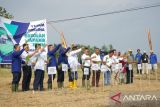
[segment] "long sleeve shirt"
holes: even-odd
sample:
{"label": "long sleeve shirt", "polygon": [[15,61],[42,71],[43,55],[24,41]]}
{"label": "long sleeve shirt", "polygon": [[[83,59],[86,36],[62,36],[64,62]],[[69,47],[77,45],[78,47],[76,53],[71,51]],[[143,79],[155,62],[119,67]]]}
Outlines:
{"label": "long sleeve shirt", "polygon": [[60,44],[57,46],[51,51],[48,50],[48,54],[47,54],[49,58],[49,63],[46,65],[49,67],[53,67],[53,66],[57,67],[58,66],[56,58],[55,54],[56,56],[56,53],[61,46],[61,44]]}
{"label": "long sleeve shirt", "polygon": [[21,61],[22,63],[21,54],[23,53],[24,49],[20,50],[22,51],[14,51],[12,54],[12,72],[21,72]]}
{"label": "long sleeve shirt", "polygon": [[151,54],[150,57],[150,64],[156,64],[157,62],[157,58],[156,54]]}

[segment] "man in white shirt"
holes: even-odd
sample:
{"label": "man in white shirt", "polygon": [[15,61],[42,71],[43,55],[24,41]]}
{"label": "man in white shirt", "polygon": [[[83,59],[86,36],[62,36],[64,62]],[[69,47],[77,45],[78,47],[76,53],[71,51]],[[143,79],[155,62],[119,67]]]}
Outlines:
{"label": "man in white shirt", "polygon": [[[92,54],[91,57],[95,57],[91,60],[92,62],[92,66],[91,67],[93,72],[92,81],[92,86],[94,86],[98,87],[99,85],[100,73],[100,69],[101,61],[100,52],[99,48],[95,48],[95,53]],[[96,76],[96,80],[95,78]]]}
{"label": "man in white shirt", "polygon": [[[40,86],[40,91],[43,91],[43,83],[44,77],[45,63],[47,63],[47,53],[45,49],[45,48],[41,48],[41,45],[40,44],[36,44],[35,46],[35,50],[39,52],[35,54],[34,57],[34,62],[32,63],[36,66],[34,66],[35,74],[33,86],[34,91],[37,91],[39,86]],[[44,46],[46,47],[48,45]]]}
{"label": "man in white shirt", "polygon": [[68,62],[70,66],[71,72],[69,74],[69,79],[70,77],[69,82],[69,87],[72,88],[76,88],[77,86],[78,72],[77,72],[79,64],[80,65],[78,61],[78,56],[77,56],[82,50],[80,47],[78,50],[77,46],[73,46],[71,51],[69,52],[68,57]]}
{"label": "man in white shirt", "polygon": [[87,48],[85,48],[84,51],[83,55],[81,56],[82,64],[83,77],[82,78],[82,87],[85,87],[85,80],[87,80],[87,88],[91,87],[90,86],[90,81],[89,81],[91,73],[90,70],[91,72],[91,60],[95,57],[91,58],[93,57],[90,57],[89,53],[89,49]]}
{"label": "man in white shirt", "polygon": [[[22,91],[28,91],[30,88],[29,89],[32,74],[32,71],[31,64],[32,66],[31,57],[36,54],[37,51],[35,51],[31,53],[29,53],[29,48],[28,44],[24,43],[26,44],[23,44],[23,46],[24,51],[21,55],[23,65],[22,66],[23,74],[22,87]],[[24,49],[25,46],[27,48]]]}
{"label": "man in white shirt", "polygon": [[110,50],[108,55],[104,56],[103,60],[103,64],[107,66],[107,68],[108,68],[106,72],[104,72],[104,84],[106,85],[110,85],[111,81],[111,69],[113,62],[112,55],[113,57],[114,51],[112,50]]}

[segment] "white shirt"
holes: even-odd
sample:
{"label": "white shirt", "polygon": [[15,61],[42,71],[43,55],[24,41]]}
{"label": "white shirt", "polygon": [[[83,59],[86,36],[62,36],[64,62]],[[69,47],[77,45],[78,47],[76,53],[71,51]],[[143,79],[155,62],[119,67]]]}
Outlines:
{"label": "white shirt", "polygon": [[69,63],[71,68],[72,68],[79,65],[78,60],[77,54],[80,52],[81,52],[82,49],[81,48],[73,51],[70,51],[68,54],[68,63]]}
{"label": "white shirt", "polygon": [[86,58],[90,58],[90,56],[85,54],[84,53],[81,57],[82,61],[82,64],[85,66],[90,67],[91,63],[91,61],[90,60],[86,60]]}
{"label": "white shirt", "polygon": [[[111,71],[111,69],[109,67],[111,67],[114,62],[112,57],[109,57],[109,55],[105,55],[103,59],[103,62],[106,62],[106,65],[107,65],[109,71]],[[110,66],[108,67],[108,66]]]}
{"label": "white shirt", "polygon": [[34,65],[34,70],[38,69],[43,70],[45,70],[45,61],[47,61],[47,52],[43,51],[44,52],[39,52],[34,55],[33,58],[35,59],[33,59],[35,63],[36,61],[35,67]]}
{"label": "white shirt", "polygon": [[[29,52],[24,51],[21,55],[22,60],[25,62],[26,62],[26,60],[27,56],[31,53]],[[29,61],[27,63],[28,66],[31,66],[32,62],[31,63],[31,58],[29,58]]]}
{"label": "white shirt", "polygon": [[[100,55],[98,55],[95,53],[94,53],[90,56],[92,57],[96,57],[91,60],[95,62],[98,62],[99,70],[100,68],[101,63],[101,59]],[[91,63],[94,64],[93,62]]]}

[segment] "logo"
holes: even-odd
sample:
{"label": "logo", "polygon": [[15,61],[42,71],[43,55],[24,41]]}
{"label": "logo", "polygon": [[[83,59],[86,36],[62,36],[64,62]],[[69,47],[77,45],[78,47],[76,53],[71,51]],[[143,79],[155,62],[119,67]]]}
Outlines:
{"label": "logo", "polygon": [[109,98],[113,99],[112,100],[121,104],[120,98],[121,94],[122,93],[119,93]]}

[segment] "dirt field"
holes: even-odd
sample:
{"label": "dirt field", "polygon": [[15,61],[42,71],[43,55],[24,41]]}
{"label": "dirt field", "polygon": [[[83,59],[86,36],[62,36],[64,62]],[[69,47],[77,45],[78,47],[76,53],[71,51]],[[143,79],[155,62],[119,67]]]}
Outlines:
{"label": "dirt field", "polygon": [[[66,73],[65,78],[66,76],[65,83],[65,88],[63,89],[57,89],[57,84],[55,80],[53,84],[54,88],[50,91],[47,90],[47,73],[45,73],[45,78],[44,83],[45,91],[41,92],[40,91],[33,93],[33,91],[23,92],[21,90],[21,83],[19,89],[20,91],[16,93],[12,93],[11,90],[11,84],[12,76],[9,69],[4,69],[0,68],[0,107],[83,107],[105,107],[109,105],[110,105],[110,101],[111,93],[126,92],[136,92],[141,93],[146,92],[150,92],[153,94],[160,93],[160,70],[158,70],[158,78],[157,82],[155,79],[155,75],[153,75],[152,73],[150,82],[149,84],[149,80],[144,80],[143,78],[140,85],[140,81],[139,76],[135,75],[134,78],[134,83],[131,85],[125,85],[127,84],[112,86],[107,86],[103,87],[102,82],[102,73],[101,76],[100,87],[95,89],[93,86],[90,90],[81,87],[81,71],[79,72],[78,87],[77,89],[71,89],[67,88],[68,82],[67,80],[68,78]],[[34,76],[32,74],[32,81],[33,83],[33,78]],[[32,89],[32,85],[31,83],[31,87]]]}

